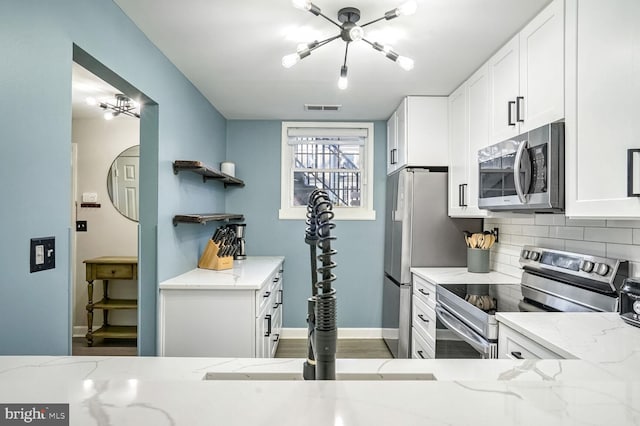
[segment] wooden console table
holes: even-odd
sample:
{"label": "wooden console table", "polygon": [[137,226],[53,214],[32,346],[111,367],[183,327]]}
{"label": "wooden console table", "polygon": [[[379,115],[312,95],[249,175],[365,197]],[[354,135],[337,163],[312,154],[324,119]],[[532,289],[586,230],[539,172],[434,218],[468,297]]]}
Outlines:
{"label": "wooden console table", "polygon": [[[88,284],[87,324],[88,330],[86,335],[88,346],[92,346],[94,337],[113,338],[137,338],[137,326],[124,326],[110,325],[108,315],[110,310],[123,309],[137,309],[137,299],[111,299],[108,295],[108,285],[110,279],[131,280],[137,285],[138,261],[137,257],[111,256],[105,256],[83,261],[86,265],[86,280]],[[94,303],[93,298],[93,282],[96,278],[103,281],[103,299]],[[103,309],[103,325],[93,332],[93,309]]]}

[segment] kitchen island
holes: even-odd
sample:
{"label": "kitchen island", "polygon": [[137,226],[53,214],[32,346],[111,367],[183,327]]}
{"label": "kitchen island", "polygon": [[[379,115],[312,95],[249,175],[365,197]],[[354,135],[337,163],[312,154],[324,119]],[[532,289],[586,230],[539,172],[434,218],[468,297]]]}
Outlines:
{"label": "kitchen island", "polygon": [[640,423],[640,381],[611,376],[605,367],[578,360],[338,360],[338,372],[376,373],[382,378],[405,373],[431,373],[436,380],[333,381],[329,382],[235,380],[204,380],[207,375],[215,377],[215,373],[242,373],[249,379],[253,373],[301,372],[303,359],[275,359],[183,358],[21,357],[0,357],[0,403],[69,403],[71,425],[272,425],[440,425],[517,425],[602,424],[631,425]]}

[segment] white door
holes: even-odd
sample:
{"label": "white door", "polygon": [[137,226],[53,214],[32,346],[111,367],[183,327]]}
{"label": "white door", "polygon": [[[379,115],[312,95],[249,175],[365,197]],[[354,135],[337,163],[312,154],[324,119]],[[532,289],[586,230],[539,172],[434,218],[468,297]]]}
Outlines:
{"label": "white door", "polygon": [[468,138],[467,115],[467,87],[466,82],[450,95],[448,100],[449,104],[449,171],[448,175],[449,183],[449,199],[448,214],[453,217],[463,215],[466,209],[464,200],[470,197],[464,197],[465,191],[468,191],[468,173],[469,153]]}
{"label": "white door", "polygon": [[121,156],[114,161],[112,167],[112,186],[114,197],[113,201],[116,208],[126,216],[134,220],[138,220],[138,201],[139,181],[138,177],[139,161],[139,157],[127,157]]}
{"label": "white door", "polygon": [[517,99],[516,110],[520,109],[520,116],[522,120],[520,131],[522,133],[541,126],[564,118],[564,0],[555,0],[529,23],[520,33],[520,92],[521,98]]}
{"label": "white door", "polygon": [[516,99],[519,94],[519,36],[517,35],[500,49],[489,61],[491,108],[491,143],[497,143],[519,134],[519,127],[516,116]]}
{"label": "white door", "polygon": [[567,70],[566,85],[567,89],[566,152],[566,215],[576,217],[610,217],[639,219],[640,215],[640,198],[627,196],[627,181],[630,173],[636,190],[640,187],[640,161],[635,161],[635,170],[627,170],[628,149],[640,149],[640,31],[640,0],[567,0]]}
{"label": "white door", "polygon": [[480,149],[489,145],[489,111],[490,107],[489,96],[489,83],[488,66],[484,64],[468,81],[467,89],[468,97],[468,129],[469,137],[468,148],[469,152],[468,157],[468,184],[466,193],[467,195],[467,216],[481,217],[487,215],[487,211],[478,209],[478,187],[479,175],[477,154]]}

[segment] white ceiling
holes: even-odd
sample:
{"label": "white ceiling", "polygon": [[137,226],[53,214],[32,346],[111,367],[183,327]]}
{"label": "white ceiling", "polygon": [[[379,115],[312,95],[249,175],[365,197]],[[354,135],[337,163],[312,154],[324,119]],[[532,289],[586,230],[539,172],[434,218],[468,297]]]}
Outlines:
{"label": "white ceiling", "polygon": [[[349,88],[343,91],[337,88],[337,81],[344,54],[344,41],[337,40],[319,49],[290,69],[282,68],[281,57],[295,51],[298,43],[337,35],[337,27],[320,17],[294,8],[289,0],[114,0],[147,36],[193,83],[227,119],[311,119],[366,120],[387,119],[404,95],[448,95],[551,0],[419,0],[416,14],[374,24],[366,28],[366,37],[390,45],[400,54],[415,59],[415,69],[405,71],[363,42],[353,43],[349,49]],[[377,18],[405,0],[313,0],[323,13],[336,21],[338,9],[347,6],[361,9],[361,24]],[[343,105],[340,112],[307,112],[302,108],[305,103]]]}

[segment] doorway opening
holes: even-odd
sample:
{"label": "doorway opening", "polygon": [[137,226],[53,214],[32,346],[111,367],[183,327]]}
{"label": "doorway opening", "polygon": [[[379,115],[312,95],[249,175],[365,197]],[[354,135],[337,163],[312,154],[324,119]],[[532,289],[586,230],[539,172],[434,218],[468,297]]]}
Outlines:
{"label": "doorway opening", "polygon": [[[157,187],[157,104],[74,44],[72,72],[72,179],[71,226],[72,231],[70,265],[71,277],[70,316],[71,336],[69,348],[71,355],[155,355],[155,321],[148,318],[155,318],[155,260],[156,256],[155,243],[157,196],[152,190]],[[145,152],[151,153],[145,167]],[[146,287],[140,277],[147,277]]]}

